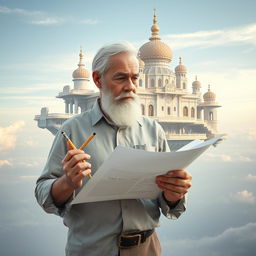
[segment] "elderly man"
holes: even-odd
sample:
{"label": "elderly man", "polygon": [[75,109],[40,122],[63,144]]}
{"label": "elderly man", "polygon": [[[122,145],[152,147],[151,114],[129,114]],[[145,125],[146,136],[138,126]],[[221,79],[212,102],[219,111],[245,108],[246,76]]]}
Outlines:
{"label": "elderly man", "polygon": [[100,89],[100,97],[95,103],[92,109],[74,117],[65,122],[61,128],[71,139],[75,145],[80,146],[85,139],[95,131],[97,135],[94,140],[86,147],[86,151],[70,149],[60,132],[55,137],[44,171],[38,180],[35,192],[38,202],[46,212],[58,214],[63,217],[64,223],[69,229],[65,255],[80,256],[84,255],[95,256],[134,255],[147,256],[161,254],[161,248],[155,230],[159,225],[160,210],[167,218],[176,219],[185,211],[185,195],[191,185],[191,176],[185,170],[169,170],[161,176],[156,177],[156,184],[162,191],[155,200],[135,199],[105,201],[71,205],[70,203],[74,197],[88,181],[87,175],[96,172],[99,167],[108,157],[117,145],[152,151],[169,151],[164,131],[156,121],[140,115],[140,107],[136,93],[139,67],[135,49],[128,43],[118,43],[105,46],[99,50],[94,59],[92,66],[94,83]]}

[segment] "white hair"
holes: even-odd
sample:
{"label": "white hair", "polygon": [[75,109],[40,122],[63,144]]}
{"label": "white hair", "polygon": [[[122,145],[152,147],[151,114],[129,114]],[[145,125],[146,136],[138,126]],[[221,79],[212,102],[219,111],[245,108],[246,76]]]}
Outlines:
{"label": "white hair", "polygon": [[109,58],[110,57],[121,52],[128,52],[128,53],[137,57],[137,52],[133,45],[130,43],[126,41],[122,41],[124,42],[120,42],[106,45],[101,48],[96,54],[93,60],[92,65],[92,71],[96,71],[99,72],[100,75],[102,75],[106,72]]}

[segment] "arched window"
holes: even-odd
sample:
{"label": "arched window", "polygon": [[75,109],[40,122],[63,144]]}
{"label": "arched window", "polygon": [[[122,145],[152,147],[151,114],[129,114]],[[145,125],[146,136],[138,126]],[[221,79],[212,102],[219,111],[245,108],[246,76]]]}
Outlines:
{"label": "arched window", "polygon": [[184,81],[183,85],[183,89],[186,89],[186,83]]}
{"label": "arched window", "polygon": [[148,116],[154,116],[154,110],[153,105],[149,105],[148,110]]}
{"label": "arched window", "polygon": [[169,107],[168,106],[167,111],[168,115],[172,114],[171,113],[171,108]]}
{"label": "arched window", "polygon": [[155,81],[156,80],[152,79],[151,80],[150,86],[153,88],[155,85]]}
{"label": "arched window", "polygon": [[162,87],[162,80],[160,78],[158,81],[158,86],[159,88]]}
{"label": "arched window", "polygon": [[187,117],[188,115],[188,108],[185,106],[183,109],[183,116]]}
{"label": "arched window", "polygon": [[213,118],[213,112],[210,112],[209,115],[209,120],[211,120],[212,122]]}
{"label": "arched window", "polygon": [[139,87],[142,87],[142,79],[140,79],[139,82]]}
{"label": "arched window", "polygon": [[142,115],[145,115],[145,107],[142,103],[141,105],[141,109]]}
{"label": "arched window", "polygon": [[176,107],[174,105],[174,111],[176,111]]}
{"label": "arched window", "polygon": [[194,119],[195,115],[195,110],[193,106],[191,109],[191,117],[193,117]]}
{"label": "arched window", "polygon": [[165,81],[165,85],[167,85],[169,81],[168,80],[167,78]]}

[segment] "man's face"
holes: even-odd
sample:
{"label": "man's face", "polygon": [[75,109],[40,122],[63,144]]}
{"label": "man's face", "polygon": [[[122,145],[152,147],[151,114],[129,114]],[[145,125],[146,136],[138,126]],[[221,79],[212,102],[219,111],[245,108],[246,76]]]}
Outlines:
{"label": "man's face", "polygon": [[[103,74],[104,85],[108,91],[110,91],[114,99],[124,92],[131,92],[136,93],[137,82],[139,75],[139,70],[138,61],[136,57],[129,54],[125,52],[121,52],[109,58],[107,69],[104,75]],[[120,99],[120,103],[126,101],[133,99],[129,97],[125,97]]]}
{"label": "man's face", "polygon": [[138,63],[137,58],[127,53],[120,53],[110,57],[107,69],[104,75],[101,79],[101,106],[104,112],[110,120],[114,123],[119,126],[130,126],[136,123],[140,115],[140,109],[138,96],[136,94],[137,82],[139,74],[138,73]]}

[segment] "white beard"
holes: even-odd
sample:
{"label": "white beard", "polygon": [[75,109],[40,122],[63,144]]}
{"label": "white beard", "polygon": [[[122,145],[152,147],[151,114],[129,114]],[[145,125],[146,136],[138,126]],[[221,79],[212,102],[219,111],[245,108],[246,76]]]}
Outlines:
{"label": "white beard", "polygon": [[[137,121],[141,114],[139,99],[138,95],[132,92],[124,92],[115,98],[113,98],[111,91],[107,89],[106,85],[103,85],[101,97],[101,106],[103,110],[109,117],[113,123],[120,127],[125,126],[125,127],[134,125]],[[119,100],[125,97],[131,97],[134,99],[121,102]]]}

